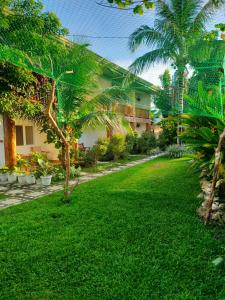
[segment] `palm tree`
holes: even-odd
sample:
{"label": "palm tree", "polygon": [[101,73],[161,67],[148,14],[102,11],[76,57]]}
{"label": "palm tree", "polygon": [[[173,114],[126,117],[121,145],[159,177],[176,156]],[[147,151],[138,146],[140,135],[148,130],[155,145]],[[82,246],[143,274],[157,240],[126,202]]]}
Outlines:
{"label": "palm tree", "polygon": [[164,63],[170,62],[174,64],[177,70],[177,81],[178,87],[176,93],[176,97],[179,107],[179,113],[183,112],[184,77],[187,65],[190,61],[192,47],[201,39],[206,30],[206,24],[211,18],[216,9],[220,7],[224,4],[224,0],[208,0],[207,2],[199,0],[158,0],[156,3],[156,19],[154,23],[154,27],[150,27],[146,25],[140,27],[129,37],[129,48],[133,51],[137,50],[140,45],[144,45],[150,48],[150,51],[135,60],[130,67],[131,71],[137,74],[149,68],[152,64],[161,62]]}

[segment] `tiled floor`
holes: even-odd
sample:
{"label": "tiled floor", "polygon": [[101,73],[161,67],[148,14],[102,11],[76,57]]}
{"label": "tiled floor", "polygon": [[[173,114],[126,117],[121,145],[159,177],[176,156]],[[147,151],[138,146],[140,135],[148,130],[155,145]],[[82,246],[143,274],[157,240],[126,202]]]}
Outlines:
{"label": "tiled floor", "polygon": [[[59,183],[49,186],[42,186],[39,182],[34,185],[19,185],[18,183],[12,184],[7,184],[0,181],[0,192],[7,196],[4,200],[0,200],[0,209],[2,209],[25,202],[50,194],[63,189],[63,183]],[[120,165],[109,170],[106,170],[100,173],[94,173],[90,174],[82,172],[81,175],[79,184],[92,180],[98,177],[104,176],[112,173],[117,172],[123,169],[137,165],[153,159],[164,154],[160,154],[155,156],[149,157],[122,165]]]}

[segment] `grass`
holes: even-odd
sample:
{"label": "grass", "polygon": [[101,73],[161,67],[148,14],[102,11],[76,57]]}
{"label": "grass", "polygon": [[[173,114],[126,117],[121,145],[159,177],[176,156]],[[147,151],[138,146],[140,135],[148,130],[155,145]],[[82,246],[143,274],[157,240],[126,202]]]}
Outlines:
{"label": "grass", "polygon": [[97,166],[89,167],[82,167],[82,171],[84,172],[91,173],[97,173],[110,169],[114,167],[116,167],[122,164],[125,164],[130,162],[139,160],[148,157],[145,155],[131,155],[126,158],[117,160],[118,161],[101,162],[96,165]]}
{"label": "grass", "polygon": [[225,297],[224,280],[224,267],[215,269],[211,261],[224,253],[224,245],[223,232],[217,228],[205,227],[197,217],[196,210],[199,204],[196,199],[199,189],[197,176],[187,172],[188,164],[185,160],[169,160],[161,158],[103,177],[79,186],[73,196],[74,200],[72,204],[66,206],[59,203],[60,192],[41,199],[6,209],[0,212],[1,232],[0,238],[1,252],[0,281],[1,299],[29,299],[35,300],[60,299],[166,299],[215,300]]}
{"label": "grass", "polygon": [[8,197],[4,194],[0,193],[0,201],[1,201],[7,198]]}

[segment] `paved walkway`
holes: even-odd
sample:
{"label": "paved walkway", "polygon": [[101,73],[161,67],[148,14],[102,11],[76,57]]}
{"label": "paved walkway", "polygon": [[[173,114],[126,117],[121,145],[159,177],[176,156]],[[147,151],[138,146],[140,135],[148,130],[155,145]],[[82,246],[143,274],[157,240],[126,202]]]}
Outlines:
{"label": "paved walkway", "polygon": [[[34,185],[21,185],[17,183],[12,184],[0,182],[0,192],[7,196],[4,200],[0,200],[0,209],[4,209],[8,207],[36,199],[55,192],[59,191],[63,189],[63,184],[62,182],[48,186],[42,186],[39,182]],[[156,158],[165,154],[160,154],[155,156],[147,157],[143,159],[135,161],[125,164],[120,164],[116,167],[97,173],[86,173],[82,172],[81,175],[79,184],[92,180],[98,177],[104,176],[109,174],[114,173],[126,168],[132,167]]]}

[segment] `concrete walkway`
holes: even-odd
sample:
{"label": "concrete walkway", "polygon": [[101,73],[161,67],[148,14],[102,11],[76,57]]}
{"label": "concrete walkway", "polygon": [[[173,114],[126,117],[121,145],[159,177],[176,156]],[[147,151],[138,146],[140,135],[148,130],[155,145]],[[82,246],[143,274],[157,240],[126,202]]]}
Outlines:
{"label": "concrete walkway", "polygon": [[[17,183],[12,184],[0,182],[0,193],[6,194],[6,198],[0,201],[0,210],[12,206],[16,205],[36,199],[55,192],[59,191],[63,189],[63,184],[62,182],[48,186],[42,186],[40,182],[33,185],[21,185]],[[120,164],[116,167],[100,172],[96,173],[87,173],[81,172],[81,175],[79,184],[90,181],[98,177],[104,176],[113,173],[117,172],[123,169],[135,166],[154,159],[157,157],[164,155],[163,153],[158,155],[152,156],[125,164]],[[70,182],[73,183],[73,181]]]}

